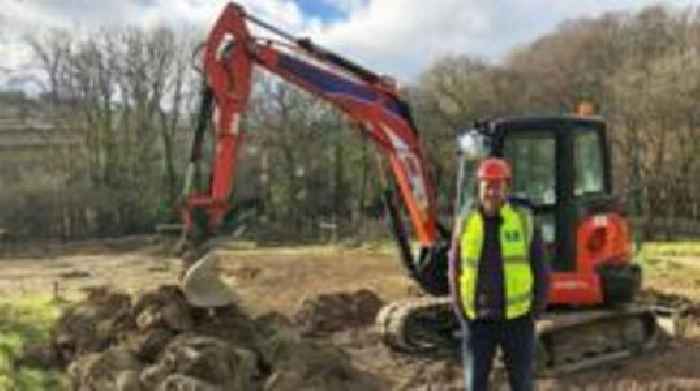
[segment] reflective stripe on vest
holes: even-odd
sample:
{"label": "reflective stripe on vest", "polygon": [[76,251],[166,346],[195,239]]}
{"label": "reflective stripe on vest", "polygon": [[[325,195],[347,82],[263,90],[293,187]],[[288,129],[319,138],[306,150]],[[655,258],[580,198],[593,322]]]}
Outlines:
{"label": "reflective stripe on vest", "polygon": [[[500,246],[504,267],[505,299],[505,310],[507,319],[512,319],[527,313],[530,309],[532,299],[534,282],[529,257],[534,226],[532,216],[529,211],[506,204],[501,209],[502,223],[500,229]],[[484,236],[484,223],[482,215],[478,210],[474,210],[465,217],[462,235],[460,239],[461,259],[460,293],[466,316],[471,319],[476,318],[476,307],[475,302],[479,260],[482,252]]]}

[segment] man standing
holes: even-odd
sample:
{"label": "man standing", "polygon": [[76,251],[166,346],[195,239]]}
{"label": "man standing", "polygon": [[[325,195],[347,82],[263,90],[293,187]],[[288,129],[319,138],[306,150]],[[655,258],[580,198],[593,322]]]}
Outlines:
{"label": "man standing", "polygon": [[508,202],[507,197],[512,178],[510,165],[504,159],[490,158],[481,162],[477,170],[478,206],[461,218],[461,226],[456,233],[450,261],[450,282],[456,310],[462,321],[464,336],[463,354],[466,390],[477,391],[487,390],[489,377],[497,346],[502,349],[511,389],[515,391],[533,391],[533,365],[535,349],[534,321],[545,309],[548,290],[549,271],[542,258],[543,253],[540,231],[536,229],[531,211]]}

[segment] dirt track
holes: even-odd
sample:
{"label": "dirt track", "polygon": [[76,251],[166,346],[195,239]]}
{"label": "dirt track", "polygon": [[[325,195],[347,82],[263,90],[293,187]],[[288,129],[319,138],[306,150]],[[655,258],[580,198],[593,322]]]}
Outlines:
{"label": "dirt track", "polygon": [[[374,291],[385,301],[418,294],[416,287],[403,275],[396,257],[388,252],[384,253],[362,249],[306,247],[222,251],[224,275],[235,286],[248,310],[256,315],[272,310],[292,316],[304,298],[323,293],[368,289]],[[8,296],[41,293],[59,295],[70,298],[81,298],[83,288],[99,285],[112,285],[131,292],[135,292],[175,281],[179,268],[177,259],[162,256],[162,245],[141,240],[115,245],[95,243],[34,249],[34,254],[11,256],[1,260],[0,295]],[[564,379],[540,379],[539,390],[579,389],[583,390],[606,389],[670,389],[699,390],[700,384],[700,328],[694,323],[687,338],[673,342],[669,348],[657,354],[635,358],[615,367],[581,373]],[[389,390],[460,390],[460,369],[457,363],[423,361],[389,352],[369,330],[361,329],[338,333],[327,339],[349,352],[356,366],[378,376]],[[700,299],[700,285],[693,274],[677,268],[646,280],[646,285],[670,293],[681,293],[696,300]]]}

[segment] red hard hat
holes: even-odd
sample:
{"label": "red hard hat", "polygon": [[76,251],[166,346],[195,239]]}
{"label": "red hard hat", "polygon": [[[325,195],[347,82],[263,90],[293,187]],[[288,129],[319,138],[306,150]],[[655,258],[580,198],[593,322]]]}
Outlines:
{"label": "red hard hat", "polygon": [[499,158],[488,158],[481,162],[477,170],[477,178],[480,180],[510,180],[512,177],[512,173],[511,168],[508,162]]}

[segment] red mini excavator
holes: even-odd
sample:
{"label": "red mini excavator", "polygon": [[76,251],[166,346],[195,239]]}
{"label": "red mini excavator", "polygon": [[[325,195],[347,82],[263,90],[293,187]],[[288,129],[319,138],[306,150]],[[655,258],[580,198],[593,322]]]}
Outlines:
{"label": "red mini excavator", "polygon": [[[241,125],[250,93],[252,67],[262,68],[326,101],[350,117],[383,154],[398,194],[388,189],[383,197],[404,268],[430,296],[392,303],[381,309],[376,321],[387,345],[404,352],[427,355],[452,354],[459,345],[459,328],[448,297],[447,268],[450,249],[459,244],[437,219],[435,187],[408,105],[399,97],[393,82],[305,39],[296,38],[247,14],[241,6],[229,2],[215,24],[204,47],[203,60],[204,84],[199,124],[196,129],[186,181],[183,215],[186,238],[198,256],[228,211],[237,158],[245,133]],[[628,223],[611,194],[611,171],[604,121],[593,116],[565,115],[544,117],[504,118],[479,123],[458,138],[458,194],[454,210],[465,211],[471,205],[474,164],[487,156],[500,156],[509,160],[514,168],[513,201],[529,204],[542,228],[547,260],[554,270],[550,299],[551,310],[536,324],[540,343],[539,370],[552,372],[573,370],[619,359],[654,346],[659,329],[657,313],[650,307],[633,304],[641,282],[641,269],[633,263]],[[201,257],[192,255],[182,280],[183,291],[193,305],[216,306],[228,303],[232,294],[216,275],[216,259],[209,253]],[[192,178],[202,155],[203,137],[212,122],[215,145],[209,189],[192,193]],[[407,213],[420,246],[415,258],[401,213]],[[279,40],[257,38],[247,27],[251,24],[275,34]],[[458,228],[461,213],[457,213],[452,222]]]}

